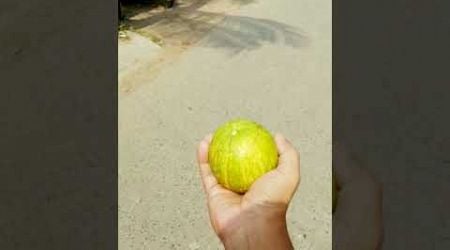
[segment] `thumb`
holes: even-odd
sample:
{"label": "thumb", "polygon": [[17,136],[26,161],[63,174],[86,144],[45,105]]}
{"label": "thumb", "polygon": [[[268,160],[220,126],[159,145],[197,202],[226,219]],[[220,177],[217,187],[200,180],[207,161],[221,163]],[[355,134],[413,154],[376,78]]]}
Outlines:
{"label": "thumb", "polygon": [[245,200],[260,203],[275,203],[288,204],[292,198],[300,182],[300,171],[299,154],[288,140],[284,138],[285,137],[280,134],[275,135],[275,140],[279,155],[278,165],[276,169],[268,172],[253,183],[249,191],[244,196]]}
{"label": "thumb", "polygon": [[298,152],[292,145],[284,136],[280,134],[275,134],[275,140],[279,154],[279,160],[277,170],[284,175],[289,176],[296,179],[300,179],[300,157]]}

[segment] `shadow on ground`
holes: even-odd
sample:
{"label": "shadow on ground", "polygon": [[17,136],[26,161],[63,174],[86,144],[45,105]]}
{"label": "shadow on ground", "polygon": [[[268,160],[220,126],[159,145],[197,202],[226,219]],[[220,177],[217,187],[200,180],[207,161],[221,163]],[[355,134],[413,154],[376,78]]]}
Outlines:
{"label": "shadow on ground", "polygon": [[[145,35],[146,34],[159,37],[163,41],[165,46],[187,46],[198,42],[204,38],[198,45],[213,48],[224,49],[233,54],[256,49],[265,44],[281,44],[292,47],[297,48],[304,46],[307,42],[307,38],[299,28],[272,20],[242,16],[226,15],[226,10],[232,6],[236,7],[233,3],[239,2],[239,5],[254,3],[254,0],[246,0],[242,1],[234,0],[228,1],[229,6],[223,6],[222,0],[220,4],[207,4],[215,1],[203,0],[199,1],[192,1],[190,5],[182,3],[172,10],[151,10],[142,8],[140,13],[136,11],[134,16],[128,18],[127,23],[132,29]],[[213,28],[213,32],[204,39],[205,35]]]}
{"label": "shadow on ground", "polygon": [[306,45],[307,39],[305,35],[297,28],[292,26],[271,20],[238,16],[226,16],[222,25],[216,27],[214,31],[200,43],[202,45],[215,48],[223,48],[228,50],[233,53],[239,53],[243,51],[256,49],[265,44],[281,44],[295,48],[299,48]]}

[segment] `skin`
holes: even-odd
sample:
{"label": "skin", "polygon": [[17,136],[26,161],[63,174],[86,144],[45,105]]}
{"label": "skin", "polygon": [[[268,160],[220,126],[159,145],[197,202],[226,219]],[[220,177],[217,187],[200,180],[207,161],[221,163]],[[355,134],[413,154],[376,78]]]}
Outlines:
{"label": "skin", "polygon": [[[290,142],[281,135],[276,135],[275,139],[279,155],[279,165],[273,170],[264,175],[255,182],[247,193],[241,195],[228,190],[220,185],[212,173],[208,161],[208,150],[212,135],[207,135],[199,145],[197,155],[203,187],[206,195],[211,224],[215,232],[221,240],[227,250],[244,249],[293,249],[286,225],[286,212],[289,204],[300,182],[300,160],[299,155]],[[381,185],[365,170],[361,167],[362,163],[351,157],[342,145],[336,144],[333,148],[333,169],[338,191],[338,197],[335,211],[333,215],[333,249],[358,250],[372,250],[381,249],[383,238],[382,211],[382,198]]]}
{"label": "skin", "polygon": [[369,172],[362,168],[362,163],[350,155],[341,144],[335,144],[333,151],[333,169],[338,191],[338,196],[336,205],[336,209],[333,215],[333,249],[341,250],[368,250],[381,249],[383,237],[382,212],[382,195],[381,186]]}
{"label": "skin", "polygon": [[275,136],[275,140],[279,154],[279,162],[277,168],[265,174],[256,181],[245,194],[238,194],[226,189],[219,184],[211,171],[208,161],[208,149],[213,135],[206,136],[199,144],[197,156],[202,182],[206,195],[211,224],[214,230],[227,250],[264,249],[284,250],[293,248],[288,232],[286,222],[286,213],[289,204],[300,182],[300,162],[299,155],[290,142],[279,134]]}

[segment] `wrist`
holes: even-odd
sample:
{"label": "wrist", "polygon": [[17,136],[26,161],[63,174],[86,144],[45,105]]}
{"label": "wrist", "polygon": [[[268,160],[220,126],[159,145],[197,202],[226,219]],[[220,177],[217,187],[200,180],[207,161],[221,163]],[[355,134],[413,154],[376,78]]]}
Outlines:
{"label": "wrist", "polygon": [[288,233],[286,221],[286,214],[287,206],[283,204],[277,205],[260,205],[245,209],[243,209],[239,219],[235,221],[233,225],[229,225],[219,236],[224,245],[226,250],[243,249],[251,250],[254,249],[278,249],[282,250],[293,249]]}

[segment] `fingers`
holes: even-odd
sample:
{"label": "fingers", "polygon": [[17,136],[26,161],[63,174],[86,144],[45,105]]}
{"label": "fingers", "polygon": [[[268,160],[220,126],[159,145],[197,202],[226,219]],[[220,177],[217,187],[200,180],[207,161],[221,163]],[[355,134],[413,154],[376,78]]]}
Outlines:
{"label": "fingers", "polygon": [[213,187],[217,186],[217,181],[215,177],[212,172],[208,163],[208,153],[209,145],[212,139],[212,135],[207,135],[200,143],[198,147],[197,154],[198,165],[199,165],[202,182],[205,191],[208,195],[210,193]]}
{"label": "fingers", "polygon": [[299,179],[300,171],[300,167],[299,154],[295,148],[292,145],[284,136],[280,134],[275,134],[275,140],[279,153],[279,163],[277,169],[284,174],[288,176],[292,176]]}
{"label": "fingers", "polygon": [[213,137],[212,133],[210,133],[206,135],[204,139],[209,145],[211,142]]}
{"label": "fingers", "polygon": [[289,204],[294,194],[298,187],[300,180],[300,171],[299,154],[289,141],[279,133],[274,136],[279,155],[278,164],[277,168],[272,171],[270,171],[253,183],[249,191],[245,194],[244,198],[248,201],[260,204],[282,204],[286,205]]}
{"label": "fingers", "polygon": [[208,135],[204,137],[204,138],[200,143],[198,147],[197,154],[197,159],[199,164],[209,163],[208,162],[208,151],[209,145],[212,140],[212,134],[208,134]]}

